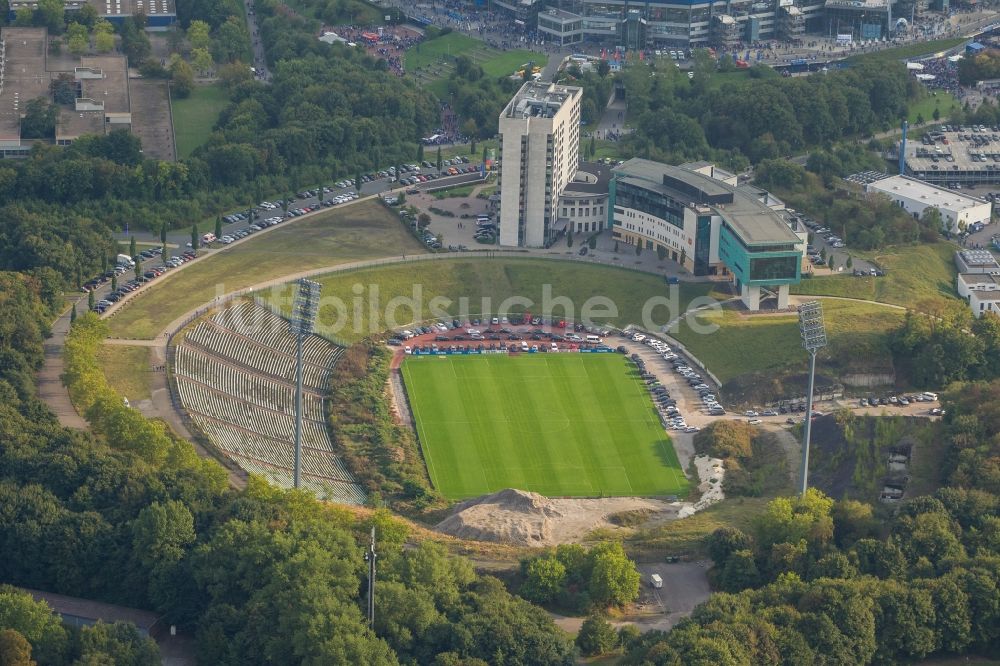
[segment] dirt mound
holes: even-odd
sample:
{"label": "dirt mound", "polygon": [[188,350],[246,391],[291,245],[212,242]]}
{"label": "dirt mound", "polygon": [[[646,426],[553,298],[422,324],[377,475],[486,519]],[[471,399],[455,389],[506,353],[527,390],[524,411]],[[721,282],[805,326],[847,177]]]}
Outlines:
{"label": "dirt mound", "polygon": [[553,522],[565,515],[555,507],[553,501],[539,494],[515,489],[506,489],[501,491],[457,504],[454,513],[436,526],[437,530],[460,538],[534,546],[545,546],[553,542]]}

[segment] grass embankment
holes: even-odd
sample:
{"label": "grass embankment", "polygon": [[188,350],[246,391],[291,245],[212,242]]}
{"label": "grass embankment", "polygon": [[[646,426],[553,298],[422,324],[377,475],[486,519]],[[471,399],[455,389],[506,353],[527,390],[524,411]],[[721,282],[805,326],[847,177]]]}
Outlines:
{"label": "grass embankment", "polygon": [[97,349],[96,354],[97,362],[103,371],[109,385],[120,394],[131,401],[145,400],[151,398],[150,381],[150,347],[140,346],[104,345]]}
{"label": "grass embankment", "polygon": [[[613,267],[538,259],[474,257],[406,264],[332,274],[314,278],[323,285],[323,294],[339,297],[346,304],[342,310],[330,300],[318,313],[317,331],[330,333],[347,342],[353,342],[375,333],[444,315],[456,316],[498,313],[506,300],[515,296],[523,301],[509,302],[508,312],[541,314],[545,303],[550,302],[553,316],[579,319],[589,298],[600,297],[600,301],[590,301],[591,305],[613,304],[613,308],[593,307],[593,321],[622,325],[641,322],[643,307],[648,299],[669,294],[661,277]],[[712,284],[680,284],[677,294],[678,307],[683,310],[693,298],[711,293]],[[268,297],[287,311],[291,287],[269,291]],[[662,307],[652,312],[655,320],[662,324],[673,318]],[[566,311],[558,299],[568,299],[572,312]],[[354,312],[364,313],[360,320],[353,317]]]}
{"label": "grass embankment", "polygon": [[243,242],[212,257],[163,277],[109,321],[111,335],[118,338],[152,339],[176,318],[221,294],[296,272],[361,260],[426,252],[425,248],[405,229],[392,212],[375,202],[366,202],[320,213],[311,218],[284,225]]}
{"label": "grass embankment", "polygon": [[[737,386],[748,384],[755,386],[760,399],[765,398],[772,387],[775,395],[781,395],[780,383],[787,377],[803,373],[807,366],[807,357],[801,346],[796,314],[749,315],[730,309],[696,315],[697,324],[716,324],[719,328],[713,333],[697,334],[686,320],[671,332],[726,385],[733,383]],[[891,370],[892,364],[887,342],[887,332],[898,327],[905,313],[901,310],[880,305],[842,301],[824,302],[824,316],[830,344],[818,356],[820,372],[843,371],[877,372]]]}
{"label": "grass embankment", "polygon": [[465,499],[512,487],[554,496],[686,495],[688,485],[670,441],[654,412],[650,399],[633,366],[619,354],[548,354],[518,356],[410,357],[402,368],[428,468],[435,487],[449,499]]}
{"label": "grass embankment", "polygon": [[847,58],[845,62],[850,63],[873,62],[889,62],[931,55],[948,50],[968,40],[961,37],[950,38],[920,42],[864,54],[858,54]]}
{"label": "grass embankment", "polygon": [[952,307],[958,300],[955,290],[956,269],[954,263],[954,252],[958,247],[946,241],[932,244],[923,244],[893,248],[882,252],[862,253],[857,255],[872,260],[887,270],[884,277],[857,277],[847,274],[809,278],[791,288],[792,293],[869,300],[903,306],[914,310],[934,312],[944,307]]}
{"label": "grass embankment", "polygon": [[194,86],[189,97],[185,98],[171,97],[171,109],[174,128],[177,155],[179,159],[187,157],[198,147],[206,142],[214,127],[221,112],[229,103],[228,94],[221,86],[217,85],[198,85]]}
{"label": "grass embankment", "polygon": [[724,527],[735,527],[750,534],[753,518],[763,512],[770,498],[746,498],[740,497],[728,499],[683,519],[669,522],[660,526],[639,530],[625,539],[625,546],[630,554],[637,559],[652,557],[658,560],[665,554],[686,554],[701,556],[706,554],[705,538],[717,529]]}

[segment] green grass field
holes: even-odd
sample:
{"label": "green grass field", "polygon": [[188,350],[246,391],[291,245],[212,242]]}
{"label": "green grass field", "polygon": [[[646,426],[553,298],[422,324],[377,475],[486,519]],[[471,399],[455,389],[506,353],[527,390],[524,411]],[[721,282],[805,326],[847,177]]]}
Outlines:
{"label": "green grass field", "polygon": [[179,99],[175,97],[171,99],[171,110],[174,127],[177,155],[179,159],[187,157],[207,140],[220,114],[229,102],[228,95],[220,85],[196,85],[188,98]]}
{"label": "green grass field", "polygon": [[333,209],[296,222],[287,222],[275,229],[254,237],[215,256],[166,275],[109,320],[112,336],[122,338],[151,339],[160,333],[171,321],[198,306],[209,302],[219,293],[226,293],[296,272],[361,260],[426,252],[425,248],[405,229],[392,212],[376,202],[365,202],[338,209]]}
{"label": "green grass field", "polygon": [[[714,333],[696,334],[686,321],[670,332],[697,357],[725,384],[745,376],[778,377],[786,373],[800,372],[806,368],[807,357],[801,346],[796,315],[744,315],[733,309],[697,315],[698,322],[717,324],[719,328]],[[887,332],[900,325],[904,316],[903,310],[880,305],[847,301],[829,300],[823,302],[824,316],[830,345],[819,354],[819,362],[824,368],[853,369],[877,372],[891,367],[891,355],[887,343]]]}
{"label": "green grass field", "polygon": [[406,52],[404,57],[405,69],[410,71],[425,67],[437,61],[443,57],[450,59],[467,53],[484,44],[480,41],[457,32],[452,32],[422,43]]}
{"label": "green grass field", "polygon": [[[505,300],[511,297],[526,298],[528,303],[510,303],[506,311],[542,313],[547,291],[553,315],[579,319],[589,298],[598,296],[613,304],[615,309],[604,314],[594,311],[587,315],[597,322],[623,325],[641,322],[644,304],[652,297],[670,296],[662,277],[613,267],[527,258],[490,258],[471,256],[334,273],[314,278],[323,285],[323,295],[339,296],[346,306],[342,309],[331,304],[320,308],[316,330],[328,333],[345,342],[353,342],[375,333],[435,317],[434,308],[458,317],[462,311],[462,299],[467,299],[466,311],[471,315],[498,312]],[[677,304],[682,311],[693,298],[711,293],[711,283],[684,283],[679,286]],[[290,289],[269,291],[267,297],[286,311],[290,303]],[[650,313],[655,322],[664,324],[672,318],[665,308],[658,307]],[[555,301],[568,302],[572,308],[570,314]],[[354,320],[355,307],[365,316]]]}
{"label": "green grass field", "polygon": [[960,302],[955,293],[956,269],[954,263],[954,253],[957,248],[953,243],[943,242],[896,247],[876,252],[855,253],[874,262],[888,270],[886,276],[877,278],[869,277],[856,277],[844,274],[803,279],[801,283],[791,287],[791,293],[800,294],[834,296],[882,302],[933,313],[943,307],[953,306]]}
{"label": "green grass field", "polygon": [[895,61],[929,55],[947,50],[964,42],[967,38],[957,37],[915,43],[894,48],[886,49],[872,53],[855,55],[845,60],[850,63],[861,62],[884,62]]}
{"label": "green grass field", "polygon": [[917,123],[919,117],[922,117],[924,122],[934,122],[933,115],[935,109],[937,109],[941,118],[947,118],[952,112],[953,108],[957,108],[961,106],[958,100],[950,93],[943,91],[937,91],[934,93],[930,93],[925,97],[916,102],[912,103],[908,106],[908,121],[911,123]]}
{"label": "green grass field", "polygon": [[672,445],[658,420],[647,392],[629,363],[619,354],[537,354],[520,356],[410,357],[403,363],[402,370],[431,479],[438,490],[450,499],[469,498],[507,488],[527,490],[550,496],[638,496],[685,495],[689,486]]}

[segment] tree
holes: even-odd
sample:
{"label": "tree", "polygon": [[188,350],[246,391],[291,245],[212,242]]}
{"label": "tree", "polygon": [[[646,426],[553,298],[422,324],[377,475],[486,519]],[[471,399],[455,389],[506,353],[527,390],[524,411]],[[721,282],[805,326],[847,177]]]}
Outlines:
{"label": "tree", "polygon": [[566,567],[553,554],[548,556],[535,558],[522,563],[522,569],[525,579],[521,589],[521,596],[537,603],[545,603],[553,601],[562,591],[566,582]]}
{"label": "tree", "polygon": [[723,527],[715,530],[708,538],[707,547],[709,555],[717,567],[724,567],[730,557],[734,552],[746,550],[753,551],[753,540],[749,535],[734,527]]}
{"label": "tree", "polygon": [[597,69],[598,76],[603,79],[607,77],[611,70],[610,65],[607,61],[602,59],[598,64]]}
{"label": "tree", "polygon": [[596,249],[597,243],[597,236],[596,234],[591,236],[588,240],[588,246],[591,250]]}
{"label": "tree", "polygon": [[852,270],[853,268],[853,263],[852,256],[850,255],[849,254],[846,260],[845,265],[848,270]]}
{"label": "tree", "polygon": [[614,649],[618,640],[615,630],[607,620],[601,615],[590,615],[584,620],[576,639],[576,645],[583,656],[596,656],[606,654]]}
{"label": "tree", "polygon": [[470,152],[469,150],[470,155],[475,155],[477,151],[476,148],[476,141],[474,136],[473,136],[470,141]]}
{"label": "tree", "polygon": [[94,45],[96,50],[100,53],[107,53],[113,50],[115,45],[115,38],[113,32],[95,32],[94,39]]}
{"label": "tree", "polygon": [[436,165],[437,171],[441,171],[443,163],[441,146],[439,145],[437,148],[436,161]]}
{"label": "tree", "polygon": [[29,27],[32,25],[34,17],[34,13],[31,7],[25,6],[16,9],[14,25],[16,27]]}
{"label": "tree", "polygon": [[199,72],[208,72],[212,70],[214,66],[214,62],[211,54],[207,48],[197,48],[191,50],[191,61],[195,70]]}
{"label": "tree", "polygon": [[133,258],[133,259],[138,256],[137,246],[137,242],[135,236],[131,236],[130,239],[129,252],[129,256]]}
{"label": "tree", "polygon": [[592,601],[599,606],[617,605],[622,606],[635,600],[639,595],[640,575],[634,564],[626,555],[620,543],[616,542],[607,542],[594,547],[591,551],[592,570],[589,585],[589,591]]}
{"label": "tree", "polygon": [[167,234],[168,230],[167,228],[167,224],[165,221],[161,223],[160,229],[160,233],[159,235],[161,243],[165,244],[167,240]]}
{"label": "tree", "polygon": [[214,233],[217,238],[221,238],[223,234],[222,232],[223,228],[223,225],[221,216],[217,216],[215,224],[215,229]]}
{"label": "tree", "polygon": [[191,248],[195,251],[199,250],[200,239],[197,224],[193,224],[191,231]]}
{"label": "tree", "polygon": [[726,562],[718,581],[722,589],[728,592],[736,592],[759,585],[760,577],[753,553],[749,550],[740,550],[732,553]]}
{"label": "tree", "polygon": [[431,218],[429,214],[425,213],[420,213],[417,218],[418,226],[421,230],[425,228],[431,223]]}
{"label": "tree", "polygon": [[32,646],[22,634],[14,629],[4,629],[0,631],[0,664],[7,666],[35,666],[36,662],[31,659]]}
{"label": "tree", "polygon": [[831,253],[828,257],[827,264],[829,269],[832,270],[834,269],[835,261],[834,255]]}
{"label": "tree", "polygon": [[143,272],[143,266],[142,261],[143,261],[141,256],[137,255],[135,258],[134,273],[136,279],[138,279],[142,276]]}
{"label": "tree", "polygon": [[642,243],[641,239],[637,239],[635,247],[635,254],[637,257],[641,255],[642,251]]}
{"label": "tree", "polygon": [[588,155],[591,160],[593,159],[596,153],[596,140],[594,135],[592,133],[590,140],[588,150]]}
{"label": "tree", "polygon": [[416,161],[422,165],[422,163],[424,160],[424,146],[422,142],[418,142],[417,146]]}
{"label": "tree", "polygon": [[[0,627],[13,630],[22,636],[33,648],[34,657],[40,663],[63,663],[68,649],[68,636],[57,615],[53,614],[47,603],[35,600],[27,593],[8,586],[0,586]],[[15,637],[9,637],[10,644],[20,644]],[[8,663],[0,658],[0,663]]]}
{"label": "tree", "polygon": [[686,249],[682,247],[680,254],[680,262],[679,262],[682,267],[685,266],[686,262]]}
{"label": "tree", "polygon": [[210,45],[210,26],[205,22],[201,20],[192,20],[187,28],[186,35],[188,41],[193,49],[208,49]]}
{"label": "tree", "polygon": [[216,36],[213,45],[213,49],[216,62],[227,63],[243,60],[251,40],[246,23],[241,16],[229,16],[216,32]]}
{"label": "tree", "polygon": [[69,105],[74,104],[76,97],[76,83],[74,77],[69,74],[60,74],[50,82],[50,89],[54,103],[62,105]]}
{"label": "tree", "polygon": [[170,68],[171,76],[171,90],[178,97],[185,98],[189,96],[194,86],[194,71],[190,65],[178,56],[173,56]]}
{"label": "tree", "polygon": [[28,101],[25,107],[25,114],[21,121],[21,138],[45,139],[54,137],[58,107],[49,103],[45,97],[40,97]]}
{"label": "tree", "polygon": [[566,240],[567,238],[567,247],[572,247],[573,245],[573,236],[572,229],[570,229],[567,233]]}
{"label": "tree", "polygon": [[117,291],[118,287],[118,282],[117,277],[118,276],[113,274],[111,278],[111,290],[113,291]]}
{"label": "tree", "polygon": [[85,35],[76,34],[69,36],[67,45],[71,54],[75,56],[81,56],[87,52],[90,43]]}
{"label": "tree", "polygon": [[90,290],[88,293],[88,310],[93,310],[95,305],[94,291]]}
{"label": "tree", "polygon": [[932,119],[933,117],[934,121],[939,121],[941,117],[941,114],[939,108],[935,107],[932,114]]}
{"label": "tree", "polygon": [[77,313],[76,302],[74,302],[70,313],[70,321],[71,325],[76,322],[77,317]]}
{"label": "tree", "polygon": [[60,34],[63,30],[65,26],[65,0],[38,0],[37,7],[38,16],[42,24],[48,29],[50,34]]}

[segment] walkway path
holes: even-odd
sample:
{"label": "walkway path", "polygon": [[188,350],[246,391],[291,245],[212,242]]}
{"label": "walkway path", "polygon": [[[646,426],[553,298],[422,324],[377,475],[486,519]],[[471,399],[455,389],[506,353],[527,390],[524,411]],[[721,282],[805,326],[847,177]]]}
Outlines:
{"label": "walkway path", "polygon": [[72,299],[69,307],[52,324],[51,337],[44,342],[44,365],[37,375],[38,395],[57,417],[62,426],[82,430],[89,429],[87,422],[80,416],[72,405],[68,391],[62,381],[62,375],[64,371],[63,350],[66,335],[70,327],[70,318],[73,304],[77,303],[79,299]]}

